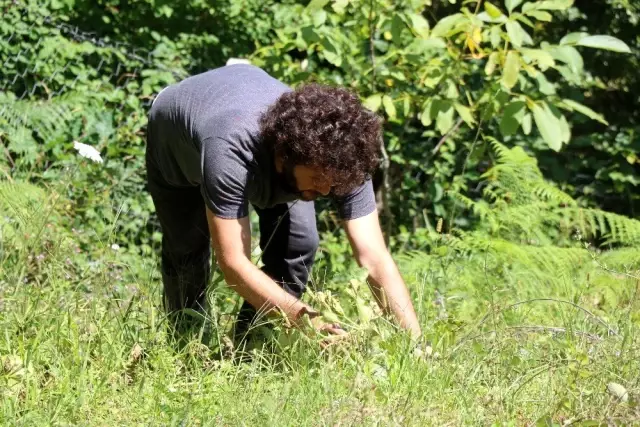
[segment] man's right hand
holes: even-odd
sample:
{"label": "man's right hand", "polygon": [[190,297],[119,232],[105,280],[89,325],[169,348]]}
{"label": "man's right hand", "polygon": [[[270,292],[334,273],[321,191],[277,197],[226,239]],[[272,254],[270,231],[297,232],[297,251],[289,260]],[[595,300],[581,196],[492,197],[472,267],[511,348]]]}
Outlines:
{"label": "man's right hand", "polygon": [[318,317],[314,319],[313,318],[312,323],[316,331],[329,335],[323,339],[319,342],[323,350],[330,346],[343,341],[349,337],[349,335],[339,324],[335,323],[328,323],[324,321],[321,317]]}
{"label": "man's right hand", "polygon": [[228,220],[216,217],[207,208],[207,214],[214,252],[219,266],[224,275],[228,285],[253,306],[258,307],[268,314],[274,315],[278,312],[283,313],[292,326],[299,327],[310,326],[318,332],[329,335],[320,343],[324,347],[348,335],[346,331],[337,324],[325,322],[319,312],[288,293],[250,261],[250,226],[248,217]]}
{"label": "man's right hand", "polygon": [[306,325],[319,333],[328,335],[327,337],[321,340],[320,344],[323,349],[337,342],[342,340],[348,336],[348,334],[339,324],[326,322],[318,311],[315,310],[307,306],[301,311],[295,326],[302,328]]}
{"label": "man's right hand", "polygon": [[324,332],[333,335],[346,335],[347,333],[339,324],[333,323],[327,323],[321,320],[318,321],[314,323],[315,329],[319,332]]}
{"label": "man's right hand", "polygon": [[251,262],[250,255],[251,233],[249,218],[245,217],[238,219],[227,219],[216,217],[207,207],[207,215],[213,248],[217,263],[228,285],[233,289],[246,301],[258,310],[258,312],[274,315],[278,312],[284,313],[288,320],[295,323],[300,314],[307,306],[301,301],[287,292],[255,265]]}

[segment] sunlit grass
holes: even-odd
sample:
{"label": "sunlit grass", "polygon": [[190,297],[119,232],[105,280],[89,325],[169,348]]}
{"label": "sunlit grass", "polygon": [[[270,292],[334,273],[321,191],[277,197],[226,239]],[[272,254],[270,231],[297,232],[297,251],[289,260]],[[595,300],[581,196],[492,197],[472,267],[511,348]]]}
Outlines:
{"label": "sunlit grass", "polygon": [[[187,344],[179,345],[169,331],[160,304],[160,283],[154,260],[135,257],[97,238],[94,251],[87,255],[74,244],[74,233],[49,222],[50,217],[34,211],[3,225],[0,277],[0,391],[2,398],[0,421],[5,425],[411,425],[569,424],[587,423],[640,424],[640,345],[638,341],[640,286],[631,269],[627,275],[605,271],[595,263],[572,274],[559,274],[551,281],[525,271],[506,271],[488,257],[400,257],[400,267],[415,298],[426,339],[418,347],[379,315],[370,321],[358,315],[356,302],[373,306],[364,285],[356,281],[357,293],[349,282],[326,275],[323,293],[315,295],[316,305],[322,301],[340,315],[352,335],[347,341],[322,349],[318,335],[275,327],[269,340],[256,342],[246,358],[225,337],[230,327],[235,298],[218,280],[212,294],[211,333],[203,344],[199,329],[187,336]],[[620,384],[628,394],[616,395],[610,383]]]}

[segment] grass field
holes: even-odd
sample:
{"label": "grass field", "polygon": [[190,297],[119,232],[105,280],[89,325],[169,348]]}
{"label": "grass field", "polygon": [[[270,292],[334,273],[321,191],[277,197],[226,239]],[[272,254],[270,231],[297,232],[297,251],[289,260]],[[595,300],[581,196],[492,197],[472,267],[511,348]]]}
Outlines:
{"label": "grass field", "polygon": [[564,270],[551,270],[545,264],[532,269],[489,252],[451,256],[451,252],[397,255],[398,262],[414,297],[426,338],[418,348],[380,316],[369,318],[371,301],[355,270],[350,276],[332,276],[330,272],[317,272],[315,301],[324,301],[344,320],[352,334],[347,341],[322,349],[319,337],[303,332],[286,332],[277,326],[264,348],[257,344],[244,361],[223,336],[228,331],[235,298],[217,279],[212,299],[211,338],[204,345],[197,330],[180,346],[168,330],[161,307],[156,259],[130,255],[108,241],[95,238],[90,251],[79,247],[77,232],[63,228],[35,196],[33,205],[19,209],[7,202],[4,206],[0,258],[0,391],[2,398],[0,421],[3,425],[273,425],[277,426],[434,425],[640,425],[640,281],[637,276],[638,260],[619,251],[592,256],[586,250]]}

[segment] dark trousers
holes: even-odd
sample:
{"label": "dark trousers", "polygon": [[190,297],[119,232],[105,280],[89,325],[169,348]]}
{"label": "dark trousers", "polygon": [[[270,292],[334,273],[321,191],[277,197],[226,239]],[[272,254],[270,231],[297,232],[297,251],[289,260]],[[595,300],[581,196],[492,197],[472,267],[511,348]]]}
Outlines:
{"label": "dark trousers", "polygon": [[[148,151],[146,160],[148,180],[148,188],[153,200],[162,231],[162,245],[161,268],[163,281],[165,309],[170,313],[189,307],[200,312],[205,306],[205,292],[209,280],[211,255],[210,236],[206,218],[206,209],[199,187],[173,187],[167,184]],[[254,208],[259,216],[260,246],[262,250],[263,271],[288,292],[299,298],[304,292],[318,245],[318,236],[313,202],[298,201],[293,203],[277,205],[267,209]],[[245,301],[238,316],[236,335],[245,333],[257,311]]]}

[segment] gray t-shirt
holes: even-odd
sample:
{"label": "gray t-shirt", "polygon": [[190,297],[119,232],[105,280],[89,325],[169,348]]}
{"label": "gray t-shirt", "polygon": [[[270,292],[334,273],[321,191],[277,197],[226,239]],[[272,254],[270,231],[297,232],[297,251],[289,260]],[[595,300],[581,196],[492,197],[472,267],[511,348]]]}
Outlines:
{"label": "gray t-shirt", "polygon": [[[239,64],[222,67],[196,75],[163,89],[155,99],[149,115],[149,151],[167,183],[173,187],[185,187],[200,186],[205,203],[215,215],[224,218],[240,218],[248,215],[248,203],[263,209],[295,200],[298,196],[284,191],[279,183],[272,151],[262,142],[259,132],[259,118],[281,95],[292,89],[253,65]],[[336,198],[340,216],[344,219],[353,219],[372,213],[376,207],[372,184],[370,179],[343,198]]]}

